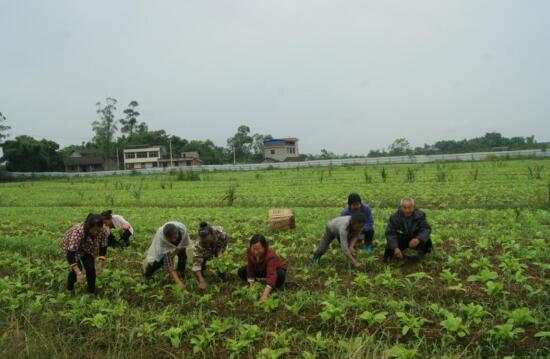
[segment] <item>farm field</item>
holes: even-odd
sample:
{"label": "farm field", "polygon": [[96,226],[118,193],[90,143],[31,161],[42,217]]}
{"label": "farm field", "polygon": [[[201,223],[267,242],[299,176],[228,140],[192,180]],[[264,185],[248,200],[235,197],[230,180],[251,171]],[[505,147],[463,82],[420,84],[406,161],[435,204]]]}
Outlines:
{"label": "farm field", "polygon": [[[241,172],[200,172],[193,176],[184,173],[98,178],[85,177],[4,183],[0,186],[0,357],[210,357],[312,358],[541,357],[550,357],[550,245],[550,159],[533,159],[459,163],[319,168]],[[185,292],[176,288],[162,270],[146,283],[141,277],[141,261],[156,229],[170,219],[184,222],[194,238],[200,220],[223,226],[233,239],[227,253],[209,264],[207,293],[199,293],[188,263]],[[131,222],[137,232],[128,249],[109,249],[107,266],[97,281],[102,294],[97,298],[86,295],[84,286],[79,287],[74,298],[66,293],[67,264],[58,245],[65,231],[90,213],[112,208]],[[358,192],[371,206],[375,220],[375,253],[360,252],[360,261],[365,264],[364,270],[353,270],[335,243],[316,267],[306,265],[323,232],[326,221],[340,213],[350,192]],[[431,224],[434,251],[421,262],[382,263],[385,223],[403,196],[413,196]],[[262,287],[249,288],[236,278],[236,269],[244,264],[246,245],[252,233],[264,233],[277,253],[289,261],[288,287],[259,306],[256,302]],[[267,210],[274,207],[289,207],[295,210],[297,229],[273,233],[267,227]],[[223,283],[214,273],[214,268],[230,272],[229,280]]]}

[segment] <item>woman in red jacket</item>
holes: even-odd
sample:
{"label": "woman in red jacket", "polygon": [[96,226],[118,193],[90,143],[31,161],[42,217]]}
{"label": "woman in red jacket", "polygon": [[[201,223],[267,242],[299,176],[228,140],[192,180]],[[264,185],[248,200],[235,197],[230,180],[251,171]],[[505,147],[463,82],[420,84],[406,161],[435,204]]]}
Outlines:
{"label": "woman in red jacket", "polygon": [[266,301],[273,289],[281,289],[284,285],[286,277],[287,263],[278,256],[273,250],[268,247],[268,243],[263,235],[257,234],[252,237],[246,254],[247,258],[247,265],[239,269],[238,274],[241,279],[248,282],[249,284],[253,284],[255,280],[265,278],[266,286],[260,298],[260,301]]}

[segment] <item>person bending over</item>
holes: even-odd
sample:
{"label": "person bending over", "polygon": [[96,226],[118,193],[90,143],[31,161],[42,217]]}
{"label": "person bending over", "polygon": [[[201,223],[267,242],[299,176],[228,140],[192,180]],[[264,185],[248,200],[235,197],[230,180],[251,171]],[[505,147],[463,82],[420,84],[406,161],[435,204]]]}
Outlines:
{"label": "person bending over", "polygon": [[[189,245],[189,236],[185,225],[179,222],[172,221],[165,224],[158,229],[146,254],[146,257],[143,263],[143,274],[145,278],[149,278],[159,269],[163,267],[173,280],[179,287],[184,288],[185,286],[181,278],[184,276],[187,257],[186,250]],[[173,264],[177,255],[177,267]]]}

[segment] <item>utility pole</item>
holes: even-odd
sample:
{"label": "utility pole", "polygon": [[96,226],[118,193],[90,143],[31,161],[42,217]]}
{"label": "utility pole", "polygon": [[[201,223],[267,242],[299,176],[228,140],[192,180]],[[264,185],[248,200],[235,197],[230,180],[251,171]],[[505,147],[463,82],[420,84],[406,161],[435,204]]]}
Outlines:
{"label": "utility pole", "polygon": [[233,155],[234,159],[234,165],[236,165],[236,144],[234,144],[234,157]]}
{"label": "utility pole", "polygon": [[117,163],[117,171],[121,170],[120,169],[120,163],[119,156],[118,147],[115,147],[116,151]]}
{"label": "utility pole", "polygon": [[169,139],[169,143],[170,155],[170,166],[172,169],[173,165],[173,159],[172,148],[172,144],[171,139]]}

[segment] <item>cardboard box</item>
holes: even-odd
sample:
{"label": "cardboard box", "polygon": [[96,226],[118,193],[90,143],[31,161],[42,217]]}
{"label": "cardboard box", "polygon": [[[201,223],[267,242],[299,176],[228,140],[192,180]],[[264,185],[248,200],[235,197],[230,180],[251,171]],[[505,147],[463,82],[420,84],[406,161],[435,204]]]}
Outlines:
{"label": "cardboard box", "polygon": [[290,209],[283,208],[281,209],[269,209],[268,220],[269,224],[272,230],[285,230],[295,228],[295,217],[293,211]]}

